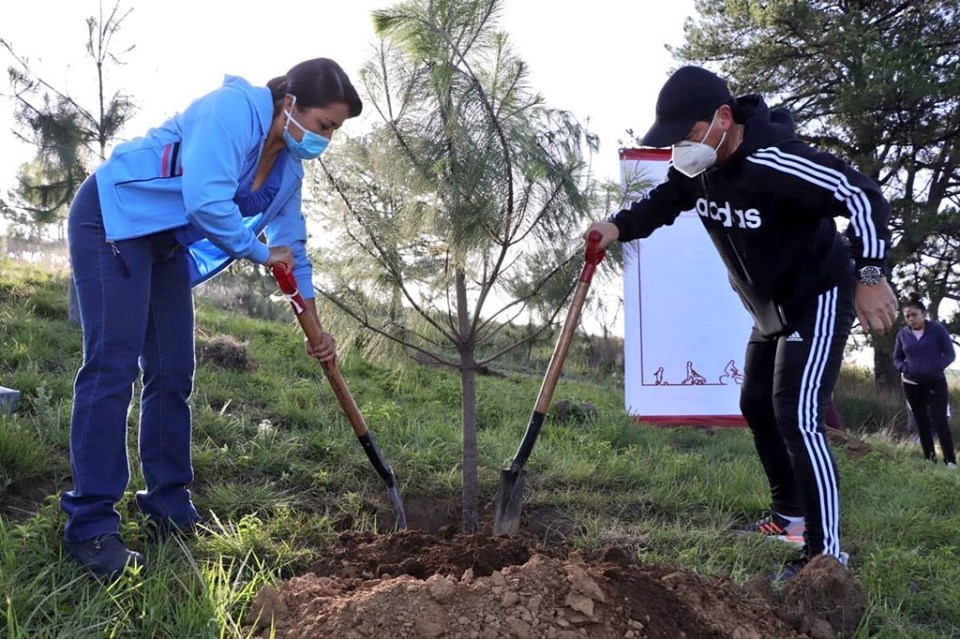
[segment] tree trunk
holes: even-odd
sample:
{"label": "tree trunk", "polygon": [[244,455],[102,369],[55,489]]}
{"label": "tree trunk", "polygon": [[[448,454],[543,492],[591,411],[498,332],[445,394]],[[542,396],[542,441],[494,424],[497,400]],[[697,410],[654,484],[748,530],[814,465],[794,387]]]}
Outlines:
{"label": "tree trunk", "polygon": [[462,415],[462,453],[463,457],[462,478],[462,532],[467,535],[479,532],[478,461],[477,438],[477,416],[476,365],[473,338],[471,333],[465,272],[458,268],[455,277],[457,313],[460,342],[459,348],[462,395],[461,403]]}
{"label": "tree trunk", "polygon": [[[478,460],[477,442],[476,383],[476,369],[464,366],[461,371],[463,437],[462,442],[463,456],[462,531],[465,535],[479,532]],[[468,359],[474,358],[471,353]]]}
{"label": "tree trunk", "polygon": [[899,392],[901,385],[898,372],[893,364],[893,349],[895,336],[895,332],[884,336],[875,336],[873,340],[874,358],[875,386],[878,393],[893,392]]}

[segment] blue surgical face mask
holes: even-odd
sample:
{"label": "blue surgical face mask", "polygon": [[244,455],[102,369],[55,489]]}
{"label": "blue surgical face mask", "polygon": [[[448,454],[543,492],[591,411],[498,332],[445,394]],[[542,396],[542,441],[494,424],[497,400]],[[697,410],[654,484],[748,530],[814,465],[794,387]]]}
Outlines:
{"label": "blue surgical face mask", "polygon": [[[320,156],[325,150],[330,143],[330,139],[307,129],[300,124],[292,115],[292,111],[284,111],[287,121],[283,133],[283,138],[289,151],[293,157],[302,160],[311,160]],[[298,142],[289,131],[289,127],[290,123],[295,124],[303,133],[302,139]],[[296,96],[293,96],[293,106],[296,102]]]}

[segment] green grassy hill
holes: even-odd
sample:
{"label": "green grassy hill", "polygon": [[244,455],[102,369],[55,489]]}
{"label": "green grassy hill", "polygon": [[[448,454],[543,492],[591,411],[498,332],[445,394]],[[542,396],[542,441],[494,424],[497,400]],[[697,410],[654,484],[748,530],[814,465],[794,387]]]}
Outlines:
{"label": "green grassy hill", "polygon": [[[63,522],[55,497],[69,486],[68,439],[72,381],[81,357],[80,329],[66,324],[64,275],[0,261],[0,385],[22,391],[17,413],[0,418],[0,637],[139,636],[234,636],[254,592],[263,584],[298,573],[344,528],[375,530],[389,511],[382,482],[368,464],[317,365],[303,354],[300,334],[293,322],[256,320],[207,306],[198,295],[198,370],[193,398],[195,482],[192,489],[198,509],[233,525],[235,533],[168,549],[153,557],[145,580],[101,587],[66,560],[60,546]],[[749,434],[743,429],[660,429],[635,424],[623,411],[622,387],[608,378],[591,381],[586,368],[575,365],[554,394],[554,400],[589,401],[600,414],[590,419],[549,419],[530,461],[524,513],[536,513],[541,537],[595,549],[614,538],[635,549],[638,562],[671,564],[740,581],[769,571],[793,555],[787,548],[727,534],[732,523],[760,515],[769,497]],[[841,480],[842,530],[854,573],[867,590],[870,606],[857,637],[960,637],[960,474],[922,462],[918,449],[887,438],[897,404],[870,396],[866,380],[846,376],[840,403],[848,428],[870,423],[866,455],[837,451]],[[372,365],[353,353],[343,359],[341,369],[383,453],[396,470],[406,503],[456,503],[460,490],[459,378],[450,371],[417,367],[390,369]],[[478,380],[481,502],[489,515],[500,471],[512,455],[528,419],[541,379],[539,374],[508,372]],[[136,463],[136,414],[130,414],[132,485],[122,505],[125,537],[134,548],[144,548],[131,493],[142,486]]]}

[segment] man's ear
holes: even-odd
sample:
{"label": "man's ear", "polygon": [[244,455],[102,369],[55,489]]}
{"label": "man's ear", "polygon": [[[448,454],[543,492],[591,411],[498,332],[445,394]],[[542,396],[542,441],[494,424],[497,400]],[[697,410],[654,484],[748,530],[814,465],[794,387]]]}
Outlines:
{"label": "man's ear", "polygon": [[730,129],[734,123],[733,113],[731,107],[727,104],[723,104],[718,110],[717,115],[717,119],[723,130],[726,131]]}

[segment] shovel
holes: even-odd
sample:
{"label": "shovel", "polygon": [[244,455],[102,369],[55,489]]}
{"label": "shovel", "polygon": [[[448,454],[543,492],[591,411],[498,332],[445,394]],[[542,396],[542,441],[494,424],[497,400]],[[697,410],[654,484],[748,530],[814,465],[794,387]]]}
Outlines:
{"label": "shovel", "polygon": [[[388,488],[388,497],[394,508],[396,516],[396,526],[398,530],[406,529],[407,524],[403,505],[398,491],[396,479],[392,469],[384,460],[334,360],[321,363],[325,374],[342,408],[369,460]],[[294,312],[310,344],[317,347],[322,341],[322,329],[317,319],[307,309],[292,273],[287,271],[281,263],[272,267],[273,274],[286,298],[290,300]]]}
{"label": "shovel", "polygon": [[585,261],[565,320],[539,392],[533,412],[519,447],[508,468],[501,471],[499,487],[495,507],[494,534],[499,535],[511,535],[518,533],[525,481],[523,467],[533,448],[543,423],[574,332],[578,323],[581,310],[595,270],[605,255],[605,251],[598,249],[602,235],[597,231],[592,231],[587,238]]}

